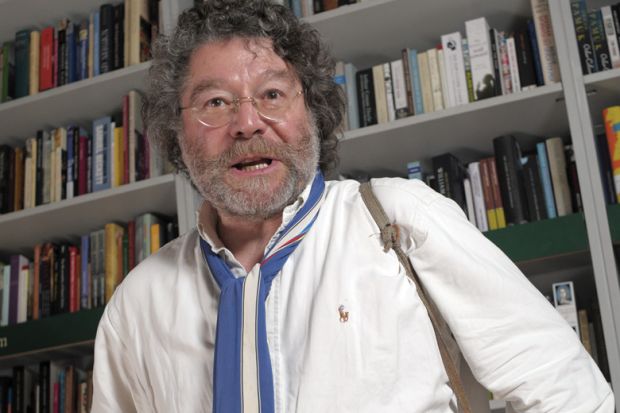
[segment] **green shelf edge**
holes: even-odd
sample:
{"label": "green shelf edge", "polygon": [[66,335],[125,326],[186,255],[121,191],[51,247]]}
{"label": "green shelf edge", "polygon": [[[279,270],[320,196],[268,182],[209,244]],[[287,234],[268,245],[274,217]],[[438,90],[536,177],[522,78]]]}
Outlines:
{"label": "green shelf edge", "polygon": [[583,213],[576,213],[570,215],[519,225],[512,226],[497,230],[488,231],[483,233],[516,263],[589,250],[585,221]]}
{"label": "green shelf edge", "polygon": [[97,308],[89,310],[83,310],[78,312],[61,314],[10,326],[0,327],[0,358],[8,357],[21,354],[46,351],[54,348],[91,341],[95,339],[98,324],[105,308]]}
{"label": "green shelf edge", "polygon": [[614,205],[610,205],[607,207],[607,211],[612,241],[616,244],[620,244],[620,204],[616,204]]}

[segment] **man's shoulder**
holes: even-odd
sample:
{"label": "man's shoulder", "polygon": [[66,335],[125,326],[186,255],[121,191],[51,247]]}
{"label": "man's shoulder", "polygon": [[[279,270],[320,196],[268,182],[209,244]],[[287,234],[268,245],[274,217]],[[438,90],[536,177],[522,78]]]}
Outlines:
{"label": "man's shoulder", "polygon": [[[374,178],[370,180],[373,191],[381,203],[395,204],[422,205],[428,206],[433,202],[444,197],[421,181],[416,179],[392,178]],[[329,181],[327,186],[328,192],[328,196],[335,198],[341,198],[345,200],[359,199],[359,190],[360,182],[353,180],[342,180],[340,181]]]}

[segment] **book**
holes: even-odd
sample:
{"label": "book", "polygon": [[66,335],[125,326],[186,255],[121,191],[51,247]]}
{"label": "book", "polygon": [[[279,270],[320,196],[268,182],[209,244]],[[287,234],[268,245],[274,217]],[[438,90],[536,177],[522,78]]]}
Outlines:
{"label": "book", "polygon": [[391,67],[390,63],[383,63],[383,76],[385,92],[388,120],[390,123],[396,119],[396,113],[394,101],[394,94],[392,76]]}
{"label": "book", "polygon": [[479,100],[495,96],[495,77],[491,47],[490,28],[484,16],[476,19],[470,20],[465,22],[466,34],[468,40],[473,84],[475,92],[475,99]]}
{"label": "book", "polygon": [[408,178],[409,179],[417,179],[422,180],[423,176],[423,172],[422,170],[421,163],[418,161],[407,162]]}
{"label": "book", "polygon": [[616,193],[616,201],[620,203],[620,106],[612,106],[604,109],[603,112],[603,118],[605,126],[605,132],[607,140],[615,189]]}
{"label": "book", "polygon": [[523,169],[523,178],[530,221],[536,221],[548,218],[547,211],[545,202],[543,189],[537,157],[535,154],[530,154],[522,158],[521,161]]}
{"label": "book", "polygon": [[537,153],[537,157],[542,185],[547,213],[548,218],[555,218],[557,215],[556,207],[550,170],[548,162],[547,149],[544,141],[536,144]]}
{"label": "book", "polygon": [[453,199],[467,214],[467,207],[465,194],[465,190],[463,186],[463,181],[465,177],[463,169],[458,159],[452,153],[446,153],[432,158],[433,170],[437,180],[438,192],[447,197]]}
{"label": "book", "polygon": [[521,160],[521,153],[519,145],[516,139],[513,135],[505,135],[493,139],[493,143],[500,191],[507,225],[521,224],[529,221],[529,214],[523,179],[523,172]]}
{"label": "book", "polygon": [[374,92],[375,101],[376,103],[377,123],[387,123],[389,120],[387,104],[387,99],[385,87],[383,64],[379,64],[372,67],[372,71]]}
{"label": "book", "polygon": [[620,32],[617,32],[614,23],[614,18],[611,6],[607,5],[602,7],[600,10],[603,29],[604,37],[606,41],[612,66],[614,68],[620,67]]}
{"label": "book", "polygon": [[535,64],[533,60],[533,56],[529,34],[527,28],[521,28],[514,33],[515,45],[517,53],[517,60],[519,77],[522,90],[526,90],[537,86],[536,81]]}
{"label": "book", "polygon": [[585,0],[571,0],[570,4],[575,30],[580,58],[583,73],[586,74],[597,72],[594,51],[591,38],[590,25],[587,8]]}
{"label": "book", "polygon": [[599,170],[601,177],[606,204],[614,204],[617,202],[616,197],[616,192],[611,165],[611,160],[607,142],[607,138],[605,134],[595,134],[595,140]]}
{"label": "book", "polygon": [[480,170],[480,162],[473,162],[468,165],[468,173],[472,189],[472,194],[475,217],[476,224],[479,230],[483,232],[489,229],[482,182]]}
{"label": "book", "polygon": [[552,283],[554,305],[556,309],[573,329],[578,336],[580,335],[575,294],[574,285],[572,281],[568,281],[566,282]]}
{"label": "book", "polygon": [[394,99],[395,119],[400,119],[409,116],[409,113],[407,89],[403,63],[403,59],[396,59],[390,63],[390,67],[392,76]]}
{"label": "book", "polygon": [[560,137],[549,138],[545,141],[547,152],[549,168],[550,171],[557,214],[559,216],[564,216],[572,213],[572,205],[570,191],[567,174],[567,166],[563,143]]}
{"label": "book", "polygon": [[30,31],[29,54],[29,95],[33,95],[39,92],[39,77],[40,55],[40,32],[36,30]]}
{"label": "book", "polygon": [[351,63],[345,63],[345,73],[346,95],[346,106],[348,123],[349,129],[356,129],[360,127],[358,104],[357,98],[356,77],[355,75],[357,71],[356,67]]}
{"label": "book", "polygon": [[29,62],[30,50],[30,30],[21,30],[16,33],[14,46],[15,48],[15,98],[26,97],[29,93],[29,82],[30,66]]}
{"label": "book", "polygon": [[456,106],[463,104],[469,103],[469,97],[467,87],[462,49],[462,37],[460,32],[455,32],[441,36],[442,49],[444,52],[447,80],[449,100]]}
{"label": "book", "polygon": [[12,41],[7,41],[2,44],[2,80],[1,78],[2,86],[2,93],[0,101],[2,102],[6,102],[15,98],[15,49]]}
{"label": "book", "polygon": [[114,7],[110,4],[101,4],[99,12],[99,71],[101,74],[109,72],[113,70],[114,38],[113,34],[114,26]]}
{"label": "book", "polygon": [[434,106],[431,82],[430,77],[430,72],[428,62],[428,56],[427,52],[421,52],[417,54],[417,65],[419,72],[421,91],[423,106],[423,113],[430,113],[434,111]]}
{"label": "book", "polygon": [[119,270],[119,260],[122,259],[122,251],[119,247],[122,243],[122,239],[124,230],[122,226],[114,223],[109,223],[104,226],[105,238],[105,302],[107,303],[110,299],[116,288],[120,283],[123,275]]}
{"label": "book", "polygon": [[521,85],[518,65],[518,61],[516,47],[515,37],[511,36],[506,39],[506,46],[508,55],[509,67],[512,89],[513,93],[520,92],[521,90]]}
{"label": "book", "polygon": [[577,168],[574,150],[572,145],[565,145],[565,154],[567,165],[567,176],[569,184],[570,192],[571,197],[572,211],[579,212],[583,212],[583,205],[581,191],[578,177]]}
{"label": "book", "polygon": [[588,19],[590,30],[590,37],[595,60],[596,71],[608,70],[612,68],[612,63],[608,45],[607,39],[603,25],[603,20],[601,10],[593,10],[588,13]]}
{"label": "book", "polygon": [[358,95],[358,106],[360,125],[362,127],[373,125],[377,123],[377,115],[374,84],[372,68],[357,71],[356,80]]}
{"label": "book", "polygon": [[412,93],[411,104],[413,109],[411,113],[416,115],[424,113],[424,108],[420,75],[418,61],[418,54],[416,49],[403,49],[403,61],[406,61],[410,77],[409,82]]}
{"label": "book", "polygon": [[[471,102],[475,101],[475,95],[471,70],[471,64],[469,52],[469,46],[468,39],[464,37],[462,40],[462,47],[464,64],[465,76],[466,81],[467,85],[468,101]],[[447,87],[447,81],[445,69],[445,59],[444,57],[443,69],[440,67],[441,72],[444,78],[441,83]],[[440,50],[442,56],[443,54],[443,50]]]}
{"label": "book", "polygon": [[548,0],[531,0],[532,10],[538,47],[539,56],[544,83],[545,84],[555,83],[560,81],[560,75],[557,56],[556,46],[553,32],[549,7]]}
{"label": "book", "polygon": [[108,116],[97,119],[93,121],[93,150],[92,174],[93,182],[93,191],[100,191],[111,187],[111,151],[112,127],[111,129],[112,119]]}
{"label": "book", "polygon": [[498,177],[495,158],[491,158],[488,162],[488,171],[491,183],[491,191],[496,214],[498,228],[502,228],[506,227],[506,221],[505,216],[504,203],[501,194]]}
{"label": "book", "polygon": [[426,51],[427,56],[428,60],[428,64],[432,97],[433,103],[433,107],[435,111],[442,110],[444,109],[444,103],[442,87],[438,61],[438,53],[437,49],[433,48]]}

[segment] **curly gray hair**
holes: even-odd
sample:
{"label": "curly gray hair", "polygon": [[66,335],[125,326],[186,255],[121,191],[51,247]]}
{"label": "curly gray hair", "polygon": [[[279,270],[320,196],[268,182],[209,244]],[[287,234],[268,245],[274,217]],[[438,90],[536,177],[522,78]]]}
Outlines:
{"label": "curly gray hair", "polygon": [[316,29],[296,18],[290,9],[267,0],[206,0],[203,4],[183,12],[179,17],[177,27],[170,36],[160,36],[153,47],[153,61],[149,72],[143,115],[150,141],[173,165],[180,172],[189,177],[187,167],[183,161],[178,140],[182,129],[180,117],[180,97],[188,72],[189,61],[194,51],[205,43],[239,37],[248,39],[266,38],[272,41],[274,52],[292,67],[301,81],[306,105],[314,121],[320,142],[320,155],[319,166],[325,173],[335,167],[338,161],[337,152],[338,135],[344,112],[344,97],[340,88],[333,80],[335,63]]}

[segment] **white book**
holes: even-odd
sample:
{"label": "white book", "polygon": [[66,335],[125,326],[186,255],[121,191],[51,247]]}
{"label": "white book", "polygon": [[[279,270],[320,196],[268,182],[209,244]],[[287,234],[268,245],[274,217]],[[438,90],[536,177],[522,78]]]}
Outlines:
{"label": "white book", "polygon": [[476,219],[476,224],[479,230],[483,232],[488,230],[488,225],[486,208],[484,200],[484,196],[480,172],[480,167],[479,162],[473,162],[468,165],[468,171],[472,189],[473,201]]}
{"label": "white book", "polygon": [[17,323],[27,322],[28,289],[29,271],[29,262],[27,258],[20,255],[19,260],[18,296],[17,317]]}
{"label": "white book", "polygon": [[349,129],[355,129],[359,128],[359,118],[357,94],[355,74],[356,76],[357,68],[351,63],[346,63],[345,66],[346,88],[346,104]]}
{"label": "white book", "polygon": [[548,0],[531,0],[533,18],[535,26],[536,35],[538,43],[539,55],[543,75],[544,83],[547,84],[555,83],[560,81],[560,74],[557,55],[556,45],[554,37]]}
{"label": "white book", "polygon": [[394,99],[393,87],[391,71],[391,67],[389,63],[384,63],[383,66],[384,81],[386,98],[387,107],[388,121],[394,121],[396,118]]}
{"label": "white book", "polygon": [[515,40],[513,36],[509,36],[506,40],[511,79],[513,93],[520,92],[521,90],[521,86],[518,65]]}
{"label": "white book", "polygon": [[552,286],[554,302],[554,305],[556,309],[567,322],[574,331],[580,337],[575,291],[574,286],[572,281],[566,281],[568,282],[553,283]]}
{"label": "white book", "polygon": [[402,59],[398,59],[390,62],[391,70],[394,99],[395,114],[397,119],[399,119],[408,116],[408,107],[406,85],[404,75],[404,69]]}
{"label": "white book", "polygon": [[448,93],[447,92],[448,88],[447,83],[447,78],[444,53],[443,49],[439,49],[437,53],[437,57],[442,89],[443,104],[444,108],[449,108],[454,106],[453,102],[450,102]]}
{"label": "white book", "polygon": [[609,50],[611,60],[613,68],[620,68],[620,47],[618,35],[616,32],[611,6],[608,5],[601,8],[601,12],[605,34]]}
{"label": "white book", "polygon": [[475,209],[473,201],[472,186],[469,178],[465,178],[463,182],[464,189],[466,201],[467,211],[469,221],[476,227],[476,220]]}
{"label": "white book", "polygon": [[438,64],[437,49],[433,48],[427,51],[429,70],[431,83],[431,87],[433,98],[433,105],[435,110],[444,110],[441,78]]}
{"label": "white book", "polygon": [[466,34],[468,40],[470,61],[475,100],[478,100],[490,97],[495,96],[495,73],[491,46],[490,29],[485,17],[471,20],[465,22]]}
{"label": "white book", "polygon": [[506,33],[503,31],[498,32],[499,40],[499,53],[501,73],[501,78],[503,87],[502,92],[504,94],[509,94],[513,93],[513,89],[510,69],[510,65],[507,48],[507,40]]}
{"label": "white book", "polygon": [[454,98],[454,102],[456,106],[469,103],[463,56],[462,49],[462,37],[460,32],[455,32],[441,36],[441,41],[445,59],[448,88],[448,93],[452,94]]}
{"label": "white book", "polygon": [[567,173],[566,160],[564,145],[561,137],[549,138],[545,141],[549,168],[553,189],[554,198],[558,216],[564,216],[572,213],[572,203]]}

